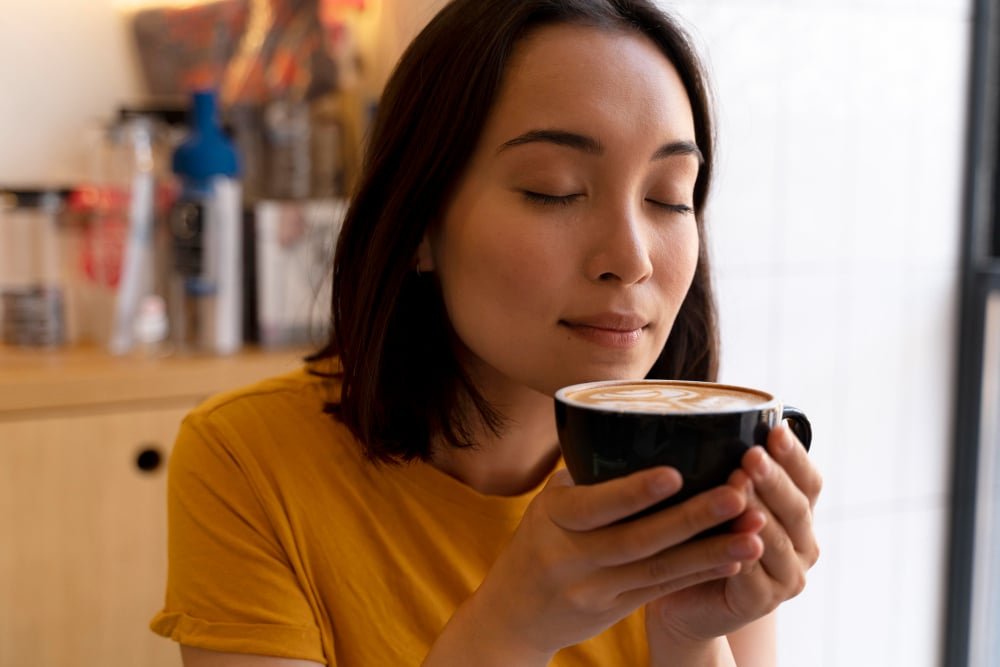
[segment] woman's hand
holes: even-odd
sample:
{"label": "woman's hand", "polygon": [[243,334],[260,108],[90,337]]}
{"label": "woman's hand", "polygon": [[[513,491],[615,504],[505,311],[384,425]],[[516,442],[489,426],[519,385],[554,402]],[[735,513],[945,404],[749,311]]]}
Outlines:
{"label": "woman's hand", "polygon": [[508,546],[498,558],[476,593],[458,610],[432,650],[425,665],[448,664],[448,655],[458,655],[462,645],[475,646],[476,655],[488,664],[546,664],[555,651],[594,636],[648,602],[704,582],[712,582],[737,573],[741,562],[758,558],[764,549],[760,538],[751,530],[693,540],[689,539],[713,526],[746,514],[752,500],[749,486],[725,485],[699,495],[679,505],[627,522],[618,522],[676,493],[681,488],[681,476],[671,468],[656,468],[593,486],[574,486],[565,470],[557,472],[528,508]]}
{"label": "woman's hand", "polygon": [[761,558],[744,562],[737,575],[691,587],[662,597],[647,607],[647,630],[652,648],[659,640],[687,642],[705,641],[731,632],[771,612],[782,602],[800,593],[805,585],[806,573],[817,562],[819,551],[813,529],[812,513],[822,486],[821,478],[804,449],[787,426],[781,425],[770,433],[766,449],[755,446],[745,454],[742,467],[731,476],[729,484],[738,487],[752,487],[751,498],[747,511],[733,523],[733,531],[754,530],[763,542],[764,548]]}

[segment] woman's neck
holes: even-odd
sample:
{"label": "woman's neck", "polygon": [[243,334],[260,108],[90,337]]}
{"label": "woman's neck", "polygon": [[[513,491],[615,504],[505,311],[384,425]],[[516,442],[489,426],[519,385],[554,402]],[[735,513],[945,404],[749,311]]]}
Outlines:
{"label": "woman's neck", "polygon": [[523,389],[501,400],[489,395],[490,400],[505,417],[499,435],[473,420],[476,446],[471,448],[455,448],[439,442],[435,445],[431,460],[433,466],[484,494],[506,496],[520,495],[536,487],[549,476],[559,457],[552,399],[540,393]]}

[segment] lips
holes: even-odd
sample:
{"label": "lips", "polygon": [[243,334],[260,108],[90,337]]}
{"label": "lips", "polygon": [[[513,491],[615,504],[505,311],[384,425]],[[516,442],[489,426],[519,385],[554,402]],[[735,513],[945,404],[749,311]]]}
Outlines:
{"label": "lips", "polygon": [[639,343],[645,330],[650,324],[647,319],[633,313],[601,313],[592,315],[568,318],[560,321],[560,325],[564,326],[576,336],[585,340],[605,347],[618,348],[629,348]]}

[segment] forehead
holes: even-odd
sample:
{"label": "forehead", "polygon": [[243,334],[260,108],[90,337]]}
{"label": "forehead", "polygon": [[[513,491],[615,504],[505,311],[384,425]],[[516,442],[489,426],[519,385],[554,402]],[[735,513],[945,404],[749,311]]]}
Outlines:
{"label": "forehead", "polygon": [[637,32],[623,29],[562,24],[535,29],[519,42],[509,60],[487,130],[503,127],[513,131],[519,126],[569,125],[625,121],[645,130],[657,129],[658,139],[671,138],[694,139],[694,126],[690,101],[676,68],[650,39]]}

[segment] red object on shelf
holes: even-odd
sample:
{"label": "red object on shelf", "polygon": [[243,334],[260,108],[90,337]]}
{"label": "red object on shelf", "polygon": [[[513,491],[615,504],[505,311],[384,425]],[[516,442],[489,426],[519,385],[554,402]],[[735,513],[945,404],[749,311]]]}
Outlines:
{"label": "red object on shelf", "polygon": [[[81,275],[93,283],[116,289],[121,278],[123,256],[127,241],[130,194],[126,187],[86,185],[75,188],[67,198],[67,211],[72,217],[83,221],[77,259]],[[155,196],[156,218],[161,219],[177,197],[177,187],[173,183],[165,182],[157,185]]]}

